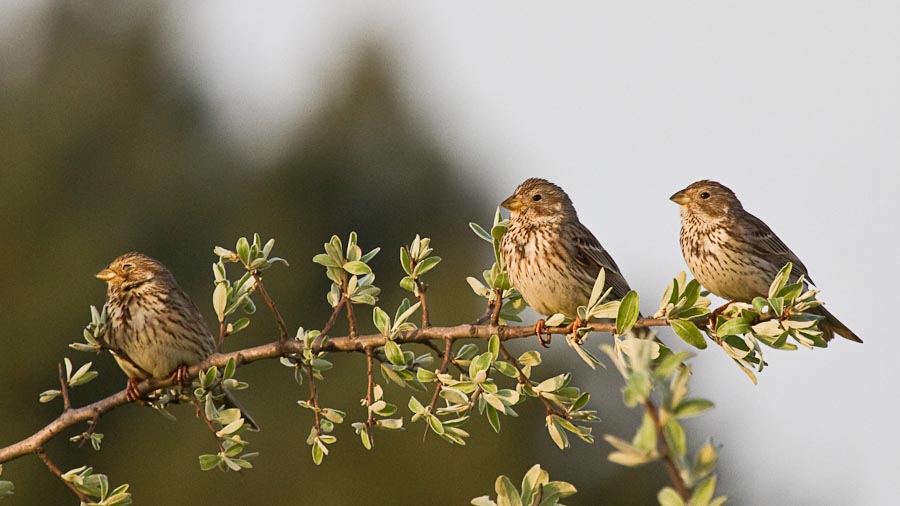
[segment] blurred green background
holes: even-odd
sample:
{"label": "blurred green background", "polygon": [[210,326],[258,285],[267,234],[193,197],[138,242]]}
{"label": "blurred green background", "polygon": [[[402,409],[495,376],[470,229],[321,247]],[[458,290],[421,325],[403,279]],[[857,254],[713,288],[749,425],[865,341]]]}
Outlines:
{"label": "blurred green background", "polygon": [[[4,324],[0,341],[4,365],[0,374],[0,445],[7,445],[35,431],[59,413],[59,402],[38,405],[37,393],[56,386],[56,364],[66,355],[78,363],[93,359],[101,378],[72,392],[77,406],[121,390],[126,380],[109,355],[87,356],[68,349],[89,319],[88,305],[102,305],[106,288],[92,275],[117,255],[134,249],[164,261],[210,319],[212,246],[232,246],[237,237],[255,232],[277,239],[275,253],[290,260],[291,268],[276,267],[267,278],[267,286],[292,327],[321,328],[329,314],[324,271],[309,261],[331,235],[358,231],[362,248],[383,247],[373,263],[385,308],[394,308],[402,296],[396,250],[419,233],[430,237],[443,262],[430,278],[432,320],[437,325],[471,321],[483,308],[463,279],[489,265],[489,249],[468,230],[467,221],[489,222],[496,202],[472,180],[460,175],[473,172],[444,148],[423,119],[412,112],[396,83],[390,57],[378,44],[360,43],[341,74],[327,76],[330,89],[281,155],[263,162],[245,159],[211,126],[213,112],[157,49],[168,37],[153,9],[139,14],[121,12],[120,22],[97,24],[85,4],[53,4],[42,12],[41,57],[25,66],[7,66],[0,80],[0,199],[2,247]],[[336,431],[339,441],[321,467],[313,466],[305,441],[312,419],[295,404],[307,394],[276,361],[257,363],[238,372],[252,387],[240,396],[265,430],[249,438],[260,455],[252,471],[239,475],[199,471],[196,455],[214,450],[211,438],[189,407],[174,408],[179,422],[171,423],[146,408],[129,406],[105,415],[98,430],[106,435],[101,453],[56,438],[46,449],[64,470],[86,464],[109,476],[114,484],[129,482],[137,504],[320,504],[467,504],[472,497],[493,492],[494,477],[505,473],[517,481],[532,464],[541,463],[554,478],[573,482],[580,492],[568,505],[647,505],[666,481],[659,465],[633,471],[609,464],[602,439],[591,447],[577,440],[567,452],[557,450],[545,432],[541,410],[524,406],[519,420],[502,419],[503,431],[495,436],[484,419],[473,419],[467,428],[473,433],[466,447],[453,447],[431,436],[423,442],[421,424],[400,433],[376,433],[376,450],[365,452],[348,424],[365,416],[357,401],[364,395],[364,358],[342,355],[320,388],[322,403],[349,411],[349,421]],[[594,392],[593,405],[604,421],[594,431],[629,436],[639,415],[622,410],[617,375],[591,372],[557,343],[542,370],[548,376],[574,367],[578,385]],[[3,478],[15,481],[16,494],[8,504],[39,505],[74,504],[75,498],[35,457],[26,457],[5,465]],[[226,344],[230,348],[264,343],[276,336],[267,314],[260,310],[249,329]],[[0,54],[10,62],[20,49],[15,39],[5,39]],[[404,408],[410,392],[391,388],[388,398]],[[536,341],[511,345],[517,352],[536,346]],[[368,307],[359,318],[371,329]]]}

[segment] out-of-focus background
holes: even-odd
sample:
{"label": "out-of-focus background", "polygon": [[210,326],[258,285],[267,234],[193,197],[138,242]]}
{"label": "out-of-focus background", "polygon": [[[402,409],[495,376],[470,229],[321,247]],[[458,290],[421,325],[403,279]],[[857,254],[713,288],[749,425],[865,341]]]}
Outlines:
{"label": "out-of-focus background", "polygon": [[[121,389],[125,380],[109,356],[88,357],[68,349],[106,292],[92,274],[121,252],[139,249],[164,261],[210,319],[212,248],[256,231],[277,238],[276,252],[292,261],[290,269],[274,268],[267,284],[292,326],[321,327],[329,314],[323,270],[309,261],[331,235],[359,231],[363,247],[383,247],[374,263],[386,307],[399,303],[397,249],[418,233],[430,236],[443,262],[431,277],[432,318],[437,325],[471,320],[482,308],[463,280],[489,264],[489,252],[465,224],[489,221],[494,208],[526,176],[547,176],[568,190],[586,223],[612,253],[652,313],[668,279],[684,268],[678,245],[679,210],[666,197],[697,178],[715,178],[727,184],[804,259],[831,309],[866,340],[862,346],[839,339],[826,350],[766,353],[770,365],[756,387],[716,348],[695,358],[694,393],[717,402],[717,410],[688,424],[694,449],[707,435],[722,444],[719,489],[741,505],[884,505],[895,497],[898,444],[895,395],[898,388],[889,289],[897,286],[900,143],[900,5],[895,2],[608,2],[577,5],[435,2],[65,2],[12,0],[0,3],[0,255],[4,320],[0,334],[0,446],[25,437],[58,414],[59,406],[37,404],[38,393],[56,385],[55,365],[63,356],[94,361],[101,379],[74,391],[74,403],[86,403]],[[339,442],[321,467],[313,466],[305,442],[311,419],[294,401],[305,397],[287,370],[269,362],[240,369],[252,388],[240,395],[266,430],[250,439],[261,454],[253,470],[240,476],[200,472],[196,455],[212,450],[212,439],[188,408],[176,409],[177,424],[136,405],[103,417],[104,448],[99,454],[59,439],[47,448],[65,469],[89,463],[116,483],[130,482],[137,504],[466,504],[473,496],[492,493],[494,477],[502,473],[517,479],[536,462],[581,491],[568,505],[648,505],[667,480],[659,466],[629,470],[608,463],[603,440],[561,452],[548,440],[539,410],[526,408],[495,437],[483,419],[472,420],[468,447],[455,447],[421,435],[421,425],[402,433],[379,433],[375,451],[364,452],[349,426],[338,429]],[[572,370],[603,419],[594,432],[630,437],[640,415],[623,409],[613,371],[592,372],[557,342],[544,373]],[[3,477],[17,483],[12,505],[73,504],[73,497],[34,457],[6,464]],[[362,418],[363,358],[341,356],[320,391],[325,402]],[[274,328],[262,311],[230,347],[258,344],[274,338]],[[395,402],[405,407],[409,392],[390,390]]]}

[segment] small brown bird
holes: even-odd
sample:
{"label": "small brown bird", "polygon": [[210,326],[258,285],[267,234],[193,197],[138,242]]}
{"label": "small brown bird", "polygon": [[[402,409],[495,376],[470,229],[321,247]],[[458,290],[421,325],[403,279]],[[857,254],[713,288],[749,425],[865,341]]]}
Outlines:
{"label": "small brown bird", "polygon": [[[700,180],[669,197],[681,206],[682,225],[680,239],[683,256],[695,278],[712,293],[727,300],[750,303],[757,296],[767,296],[770,285],[779,271],[790,261],[793,265],[790,281],[795,283],[802,274],[810,284],[814,284],[803,263],[763,221],[746,211],[731,189],[714,181]],[[860,338],[822,306],[812,311],[826,318],[818,324],[825,340],[830,341],[836,333],[847,339],[862,343]]]}
{"label": "small brown bird", "polygon": [[[164,379],[174,376],[181,381],[187,368],[204,360],[215,351],[215,341],[195,304],[177,283],[170,271],[160,262],[141,253],[131,252],[117,258],[107,267],[95,275],[107,283],[107,297],[108,327],[104,339],[119,365],[129,378],[127,390],[130,401],[136,400],[139,395],[135,388],[138,382],[146,378]],[[236,401],[227,390],[223,389],[226,404],[241,409],[249,426],[258,429],[256,424]]]}
{"label": "small brown bird", "polygon": [[539,313],[546,315],[561,314],[575,319],[578,306],[587,304],[594,284],[601,268],[605,269],[606,286],[611,287],[610,300],[620,299],[631,290],[617,265],[596,238],[580,221],[570,198],[559,186],[541,178],[532,178],[525,181],[501,205],[510,211],[510,225],[501,242],[502,255],[507,265],[511,283],[522,295],[527,304]]}

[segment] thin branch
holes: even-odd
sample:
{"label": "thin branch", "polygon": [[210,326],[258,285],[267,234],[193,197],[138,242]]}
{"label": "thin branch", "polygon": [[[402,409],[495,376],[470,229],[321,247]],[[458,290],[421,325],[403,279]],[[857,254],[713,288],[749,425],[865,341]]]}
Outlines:
{"label": "thin branch", "polygon": [[371,408],[374,401],[374,386],[373,363],[374,359],[373,354],[373,350],[371,347],[367,347],[365,351],[367,360],[367,384],[366,403],[367,411],[366,430],[368,434],[370,442],[373,443],[372,434],[370,428],[375,425],[374,414]]}
{"label": "thin branch", "polygon": [[309,403],[313,406],[314,418],[314,426],[317,436],[322,434],[319,410],[320,411],[313,369],[311,365],[306,365],[306,371],[308,378],[310,396]]}
{"label": "thin branch", "polygon": [[[431,349],[440,356],[443,356],[443,351],[435,344],[431,341],[426,341],[421,344],[423,344]],[[450,363],[456,368],[459,373],[465,374],[466,370],[461,367],[454,358],[450,357]]]}
{"label": "thin branch", "polygon": [[486,306],[485,312],[477,319],[473,323],[473,325],[480,325],[487,324],[490,320],[490,318],[493,312],[494,302],[488,299]]}
{"label": "thin branch", "polygon": [[[36,452],[42,445],[73,425],[93,419],[96,414],[104,414],[128,403],[126,391],[122,391],[88,405],[66,411],[37,432],[18,442],[0,449],[0,464]],[[432,327],[404,332],[396,339],[398,344],[423,343],[432,340],[488,339],[495,334],[503,341],[526,338],[534,335],[534,326],[463,325],[448,327]],[[276,359],[286,355],[302,353],[304,346],[300,340],[277,341],[225,354],[215,353],[202,362],[188,367],[186,377],[193,378],[201,371],[213,366],[223,367],[233,358],[238,367],[264,359]],[[359,336],[355,339],[345,336],[330,339],[323,345],[317,344],[313,351],[342,352],[363,352],[366,347],[376,348],[385,345],[386,338],[380,334]],[[173,377],[161,380],[145,380],[136,384],[139,395],[144,396],[161,388],[172,386],[175,382]],[[669,325],[664,319],[643,318],[635,323],[635,328]],[[615,323],[593,322],[585,325],[596,332],[612,332],[615,328]],[[545,332],[561,335],[567,334],[569,327],[545,327]]]}
{"label": "thin branch", "polygon": [[79,448],[83,447],[86,441],[92,438],[91,437],[96,431],[97,426],[101,417],[101,413],[97,412],[94,416],[92,420],[88,421],[89,426],[88,430],[84,433],[82,438],[79,444]]}
{"label": "thin branch", "polygon": [[286,325],[282,316],[275,303],[269,295],[264,286],[261,276],[256,270],[252,274],[256,282],[256,289],[267,305],[275,320],[279,331],[279,339],[282,341],[286,341],[290,339]]}
{"label": "thin branch", "polygon": [[[508,363],[510,363],[516,370],[518,374],[518,380],[520,384],[527,386],[533,386],[531,381],[525,374],[518,362],[506,348],[506,347],[501,344],[499,348],[500,353]],[[541,395],[538,396],[545,406],[546,411],[548,415],[554,414],[563,418],[568,419],[568,415],[558,409],[547,399]]]}
{"label": "thin branch", "polygon": [[34,451],[45,464],[49,470],[71,489],[74,494],[78,496],[82,503],[87,503],[91,502],[90,498],[85,494],[76,488],[74,484],[66,480],[62,479],[62,472],[50,458],[41,446]]}
{"label": "thin branch", "polygon": [[333,311],[329,319],[321,331],[321,335],[327,335],[331,330],[336,322],[337,318],[344,306],[344,299],[342,298],[338,303],[338,304],[334,306]]}
{"label": "thin branch", "polygon": [[219,333],[216,344],[216,350],[217,352],[221,351],[221,348],[224,343],[224,341],[227,336],[227,328],[224,319],[219,325]]}
{"label": "thin branch", "polygon": [[344,296],[344,302],[346,310],[346,314],[349,326],[349,335],[351,339],[355,339],[358,336],[357,325],[353,308],[353,305],[349,297]]}
{"label": "thin branch", "polygon": [[58,372],[59,380],[61,388],[61,393],[64,405],[64,412],[71,410],[71,403],[70,401],[68,385],[63,372],[63,365],[60,363],[58,363]]}
{"label": "thin branch", "polygon": [[428,285],[419,279],[415,280],[418,295],[418,299],[421,304],[422,327],[426,328],[431,326],[426,296],[426,292]]}
{"label": "thin branch", "polygon": [[207,426],[210,430],[216,440],[216,444],[220,452],[224,452],[225,450],[222,444],[221,440],[217,434],[217,430],[212,422],[206,415],[204,407],[200,405],[198,399],[192,395],[192,402],[196,409],[196,416],[202,420]]}
{"label": "thin branch", "polygon": [[[443,353],[442,363],[439,370],[439,374],[445,374],[451,361],[452,347],[452,340],[448,339],[445,339],[445,349]],[[437,379],[433,396],[429,405],[429,412],[433,414],[441,391],[443,387],[441,380]],[[425,436],[427,436],[430,427],[426,424],[425,432]]]}
{"label": "thin branch", "polygon": [[495,302],[492,313],[490,319],[490,323],[494,325],[498,325],[501,310],[503,303],[503,289],[495,289]]}
{"label": "thin branch", "polygon": [[680,473],[677,466],[672,458],[672,452],[670,448],[660,421],[658,409],[649,397],[644,403],[645,410],[651,417],[657,430],[657,439],[660,450],[660,454],[665,466],[670,479],[678,494],[686,501],[690,499],[691,491],[687,486]]}

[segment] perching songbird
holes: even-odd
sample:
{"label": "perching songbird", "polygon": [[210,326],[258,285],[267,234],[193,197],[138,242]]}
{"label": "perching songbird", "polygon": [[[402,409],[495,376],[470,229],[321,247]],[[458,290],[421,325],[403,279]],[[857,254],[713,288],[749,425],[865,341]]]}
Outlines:
{"label": "perching songbird", "polygon": [[[104,339],[119,365],[128,377],[128,400],[137,400],[139,395],[135,389],[137,382],[148,378],[163,379],[182,374],[185,368],[203,361],[215,351],[215,341],[195,304],[177,283],[170,271],[160,262],[141,253],[131,252],[118,257],[95,276],[107,283],[107,299],[108,327]],[[258,429],[257,425],[226,389],[222,389],[226,405],[241,409],[246,422],[253,429]]]}
{"label": "perching songbird", "polygon": [[629,292],[630,288],[616,263],[591,232],[580,221],[571,199],[559,186],[541,178],[530,178],[523,182],[501,205],[510,211],[509,227],[501,242],[502,254],[507,266],[511,283],[521,294],[527,304],[540,314],[549,315],[560,313],[569,318],[575,318],[578,306],[587,304],[594,284],[601,269],[605,269],[606,286],[611,287],[610,300],[619,300]]}
{"label": "perching songbird", "polygon": [[[795,283],[802,274],[807,282],[813,284],[803,263],[765,223],[745,210],[733,191],[718,182],[701,180],[672,195],[670,199],[680,205],[682,221],[680,241],[684,258],[695,278],[712,293],[727,300],[749,303],[757,296],[767,297],[770,285],[777,274],[790,261],[793,265],[790,282]],[[811,311],[825,318],[818,323],[825,341],[830,341],[835,333],[855,342],[863,342],[858,336],[822,306]]]}

